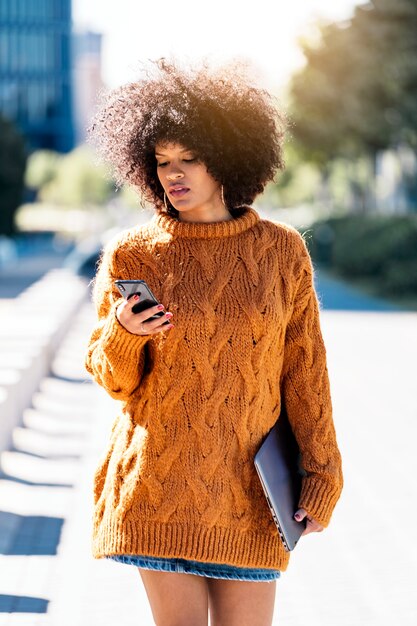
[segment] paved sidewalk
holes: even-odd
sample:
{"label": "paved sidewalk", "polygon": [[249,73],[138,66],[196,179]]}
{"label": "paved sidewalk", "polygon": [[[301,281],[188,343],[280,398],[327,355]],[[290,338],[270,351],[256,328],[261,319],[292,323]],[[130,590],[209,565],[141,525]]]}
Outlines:
{"label": "paved sidewalk", "polygon": [[32,398],[32,406],[23,413],[21,425],[13,430],[13,448],[0,454],[0,625],[28,624],[35,625],[46,623],[52,583],[60,566],[57,550],[60,544],[62,530],[70,518],[82,466],[82,460],[87,455],[93,415],[95,390],[92,384],[85,381],[85,373],[81,372],[79,356],[83,348],[85,333],[81,327],[84,320],[82,314],[74,322],[55,359],[51,376],[42,380],[39,390]]}
{"label": "paved sidewalk", "polygon": [[287,573],[279,583],[275,624],[294,626],[307,623],[311,626],[411,626],[417,624],[417,550],[413,528],[417,512],[415,478],[417,470],[415,443],[417,432],[416,354],[417,350],[417,313],[353,313],[325,311],[322,315],[332,389],[336,428],[344,462],[345,488],[330,526],[324,533],[307,537],[297,548]]}
{"label": "paved sidewalk", "polygon": [[[417,313],[323,311],[322,322],[327,348],[337,433],[344,461],[345,489],[329,529],[319,535],[306,537],[293,554],[289,569],[278,582],[274,625],[345,626],[414,626],[417,622],[417,549],[412,530],[417,511],[415,498],[417,407],[415,355],[417,351]],[[45,381],[31,411],[25,412],[24,428],[15,433],[15,451],[1,455],[4,476],[0,480],[1,502],[0,527],[3,532],[0,542],[0,626],[34,625],[65,626],[152,626],[152,620],[143,586],[135,568],[108,561],[95,561],[90,555],[91,486],[94,468],[105,447],[116,405],[98,386],[83,381],[82,355],[94,318],[88,304],[75,321],[55,361],[52,376]]]}

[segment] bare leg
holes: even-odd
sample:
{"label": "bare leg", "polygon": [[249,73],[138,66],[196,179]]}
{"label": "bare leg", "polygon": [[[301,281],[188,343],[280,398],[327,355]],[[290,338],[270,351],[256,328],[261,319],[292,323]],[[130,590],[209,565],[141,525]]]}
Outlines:
{"label": "bare leg", "polygon": [[250,582],[207,578],[209,594],[211,626],[271,626],[273,617],[276,587],[276,581],[268,582]]}
{"label": "bare leg", "polygon": [[208,592],[206,579],[200,576],[182,573],[156,571],[138,568],[147,594],[156,626],[208,626]]}

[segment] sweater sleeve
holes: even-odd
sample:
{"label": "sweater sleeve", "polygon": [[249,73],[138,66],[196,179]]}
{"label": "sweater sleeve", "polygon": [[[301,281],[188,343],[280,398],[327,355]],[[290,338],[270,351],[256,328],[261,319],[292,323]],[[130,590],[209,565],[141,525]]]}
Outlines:
{"label": "sweater sleeve", "polygon": [[145,364],[145,345],[150,336],[139,336],[131,333],[124,328],[116,317],[116,312],[119,305],[123,300],[114,284],[117,277],[116,258],[117,252],[109,248],[104,251],[94,282],[93,293],[93,301],[95,305],[98,317],[98,322],[91,335],[85,359],[85,367],[95,380],[99,384],[108,392],[110,396],[118,400],[126,401],[139,386],[143,375]]}
{"label": "sweater sleeve", "polygon": [[303,482],[299,505],[323,526],[327,526],[343,486],[341,458],[336,439],[332,413],[332,406],[325,349],[320,326],[318,299],[314,288],[313,269],[310,257],[302,237],[297,233],[295,269],[298,277],[292,312],[286,330],[284,356],[284,367],[281,388],[286,411],[301,452],[303,467],[306,473]]}

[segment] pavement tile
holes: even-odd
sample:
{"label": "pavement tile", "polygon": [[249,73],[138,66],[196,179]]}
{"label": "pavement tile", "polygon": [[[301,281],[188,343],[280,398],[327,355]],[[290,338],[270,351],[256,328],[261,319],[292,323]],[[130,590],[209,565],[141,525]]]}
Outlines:
{"label": "pavement tile", "polygon": [[70,416],[66,418],[60,416],[58,420],[55,416],[43,413],[33,408],[28,408],[23,413],[22,424],[28,429],[32,431],[39,431],[48,434],[66,436],[79,435],[83,436],[89,434],[90,431],[87,423],[88,419],[83,421],[77,419],[76,421]]}
{"label": "pavement tile", "polygon": [[[88,383],[82,387],[77,381],[71,390],[71,380],[58,380],[48,376],[41,384],[36,396],[41,406],[46,408],[46,415],[32,407],[28,414],[42,428],[32,430],[25,422],[15,430],[13,442],[15,447],[0,454],[0,625],[49,623],[47,612],[51,597],[52,584],[59,562],[58,551],[64,526],[72,505],[73,485],[77,481],[80,468],[79,460],[89,447],[91,408],[88,398],[92,391],[92,385]],[[75,428],[69,428],[71,418]]]}

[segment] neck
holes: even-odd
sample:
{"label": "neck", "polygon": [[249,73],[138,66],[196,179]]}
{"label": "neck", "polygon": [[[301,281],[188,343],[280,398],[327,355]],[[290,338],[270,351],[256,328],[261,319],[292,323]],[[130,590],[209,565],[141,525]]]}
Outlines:
{"label": "neck", "polygon": [[213,207],[203,207],[191,209],[187,211],[179,211],[179,221],[197,223],[210,223],[228,221],[234,219],[224,204]]}

